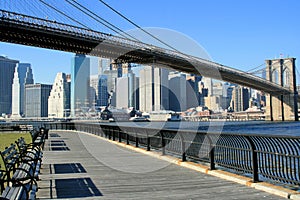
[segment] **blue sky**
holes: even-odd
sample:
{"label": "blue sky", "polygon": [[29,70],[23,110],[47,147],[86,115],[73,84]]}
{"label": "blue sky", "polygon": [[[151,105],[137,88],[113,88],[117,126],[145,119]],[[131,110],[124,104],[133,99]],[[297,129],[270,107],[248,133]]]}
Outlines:
{"label": "blue sky", "polygon": [[[278,0],[250,1],[230,0],[226,1],[220,0],[213,0],[209,1],[199,0],[189,0],[185,1],[179,0],[153,0],[149,1],[133,0],[124,1],[116,0],[106,0],[106,2],[142,27],[157,27],[170,29],[181,33],[193,39],[205,49],[214,61],[228,66],[246,71],[264,63],[264,59],[269,59],[278,58],[280,55],[294,57],[299,60],[300,58],[300,23],[299,19],[300,1],[294,0],[290,0],[282,1]],[[23,62],[27,62],[32,63],[33,71],[36,82],[48,83],[52,83],[57,72],[61,71],[70,73],[71,57],[75,54],[43,49],[4,43],[0,43],[0,55],[6,55],[10,58],[17,59]],[[134,27],[107,9],[96,0],[92,0],[88,1],[78,0],[106,19],[110,21],[124,30],[130,30]],[[101,31],[108,32],[104,27],[98,25],[97,29]],[[74,17],[83,17],[78,13],[74,13]],[[90,23],[94,28],[97,25]],[[47,0],[50,2],[55,0]],[[83,20],[87,20],[85,16]]]}

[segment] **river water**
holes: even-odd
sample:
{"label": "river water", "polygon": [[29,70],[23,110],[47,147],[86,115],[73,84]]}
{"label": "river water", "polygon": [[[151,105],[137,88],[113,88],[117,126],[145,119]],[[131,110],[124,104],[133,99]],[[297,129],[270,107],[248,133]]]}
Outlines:
{"label": "river water", "polygon": [[[277,122],[255,121],[233,122],[216,121],[206,122],[188,122],[184,121],[176,122],[118,122],[100,122],[90,121],[85,123],[102,124],[108,124],[121,126],[150,128],[161,129],[184,130],[188,130],[204,132],[224,133],[245,134],[271,135],[297,136],[300,136],[300,122]],[[35,126],[39,127],[48,122],[28,122],[27,120],[26,124],[32,124]],[[21,124],[23,122],[17,122]]]}
{"label": "river water", "polygon": [[115,122],[111,124],[116,124],[120,126],[140,127],[155,128],[161,129],[188,130],[192,130],[196,131],[197,130],[201,132],[216,132],[240,134],[251,134],[274,135],[297,136],[300,136],[300,122],[272,122],[258,121],[236,122],[224,122],[220,121],[204,122],[188,122],[183,121],[179,122]]}

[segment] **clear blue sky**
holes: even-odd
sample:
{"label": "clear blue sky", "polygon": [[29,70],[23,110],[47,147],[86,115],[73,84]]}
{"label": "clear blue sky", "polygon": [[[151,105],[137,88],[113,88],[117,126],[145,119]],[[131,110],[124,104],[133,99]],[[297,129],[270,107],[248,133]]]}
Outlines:
{"label": "clear blue sky", "polygon": [[[270,59],[277,58],[282,54],[285,56],[296,57],[299,64],[300,54],[300,1],[296,0],[256,0],[252,1],[230,0],[226,1],[220,0],[213,0],[209,1],[199,0],[153,0],[149,1],[133,0],[124,1],[116,0],[104,0],[109,4],[142,27],[157,27],[171,29],[182,33],[193,39],[203,47],[209,54],[213,61],[235,68],[246,71],[257,66],[264,63],[264,59]],[[36,82],[48,83],[52,83],[57,72],[61,71],[70,73],[71,58],[74,54],[4,43],[0,43],[0,55],[6,55],[10,58],[17,59],[23,62],[27,62],[32,63],[34,75]],[[128,30],[134,27],[116,15],[111,12],[96,0],[92,0],[88,1],[78,0],[78,2],[84,3],[96,12],[124,30]],[[105,28],[98,26],[98,30],[108,32]],[[78,13],[74,16],[81,17]],[[51,3],[55,0],[47,0]]]}

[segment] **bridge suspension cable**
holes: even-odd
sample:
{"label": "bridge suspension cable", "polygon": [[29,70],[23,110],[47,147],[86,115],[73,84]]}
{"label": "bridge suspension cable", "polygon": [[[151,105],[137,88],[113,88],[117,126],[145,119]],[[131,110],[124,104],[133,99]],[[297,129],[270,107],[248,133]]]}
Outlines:
{"label": "bridge suspension cable", "polygon": [[48,7],[52,9],[62,15],[66,17],[72,21],[75,22],[80,25],[84,27],[85,28],[90,29],[92,28],[90,28],[84,24],[77,20],[76,20],[63,12],[59,10],[53,6],[49,4],[42,0],[39,0],[39,1]]}
{"label": "bridge suspension cable", "polygon": [[[261,67],[265,65],[265,63],[262,64],[258,66],[253,68],[246,71],[247,73],[251,73],[252,75],[252,73],[262,69]],[[254,72],[254,70],[255,70],[255,71]]]}
{"label": "bridge suspension cable", "polygon": [[157,37],[144,29],[140,26],[118,11],[102,0],[97,0],[100,2],[110,9],[117,14],[130,23],[145,33],[161,43],[175,51],[180,52],[177,49],[168,44]]}
{"label": "bridge suspension cable", "polygon": [[125,32],[119,28],[101,17],[92,11],[81,4],[77,2],[74,0],[64,0],[74,7],[86,15],[97,21],[99,23],[103,25],[111,30],[116,33],[126,38],[130,38],[136,41],[140,41],[139,40],[129,34]]}

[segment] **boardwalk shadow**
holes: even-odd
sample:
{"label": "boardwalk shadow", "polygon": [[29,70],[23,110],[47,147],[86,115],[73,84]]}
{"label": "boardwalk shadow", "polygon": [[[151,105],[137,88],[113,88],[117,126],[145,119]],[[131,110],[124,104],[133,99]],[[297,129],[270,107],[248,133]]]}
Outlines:
{"label": "boardwalk shadow", "polygon": [[55,181],[57,198],[79,198],[88,197],[103,196],[103,195],[97,188],[93,182],[90,178],[73,178],[71,179],[56,179]]}
{"label": "boardwalk shadow", "polygon": [[62,137],[56,133],[50,133],[50,137]]}
{"label": "boardwalk shadow", "polygon": [[66,146],[66,142],[65,144],[64,140],[53,140],[50,142],[51,146]]}
{"label": "boardwalk shadow", "polygon": [[70,151],[70,149],[68,147],[64,146],[62,147],[51,147],[51,151]]}
{"label": "boardwalk shadow", "polygon": [[51,152],[52,151],[70,151],[69,147],[67,147],[66,142],[65,144],[64,140],[52,140],[50,143]]}
{"label": "boardwalk shadow", "polygon": [[54,173],[57,174],[61,174],[78,173],[86,173],[86,171],[80,163],[67,163],[65,164],[55,164],[53,165],[54,169]]}

